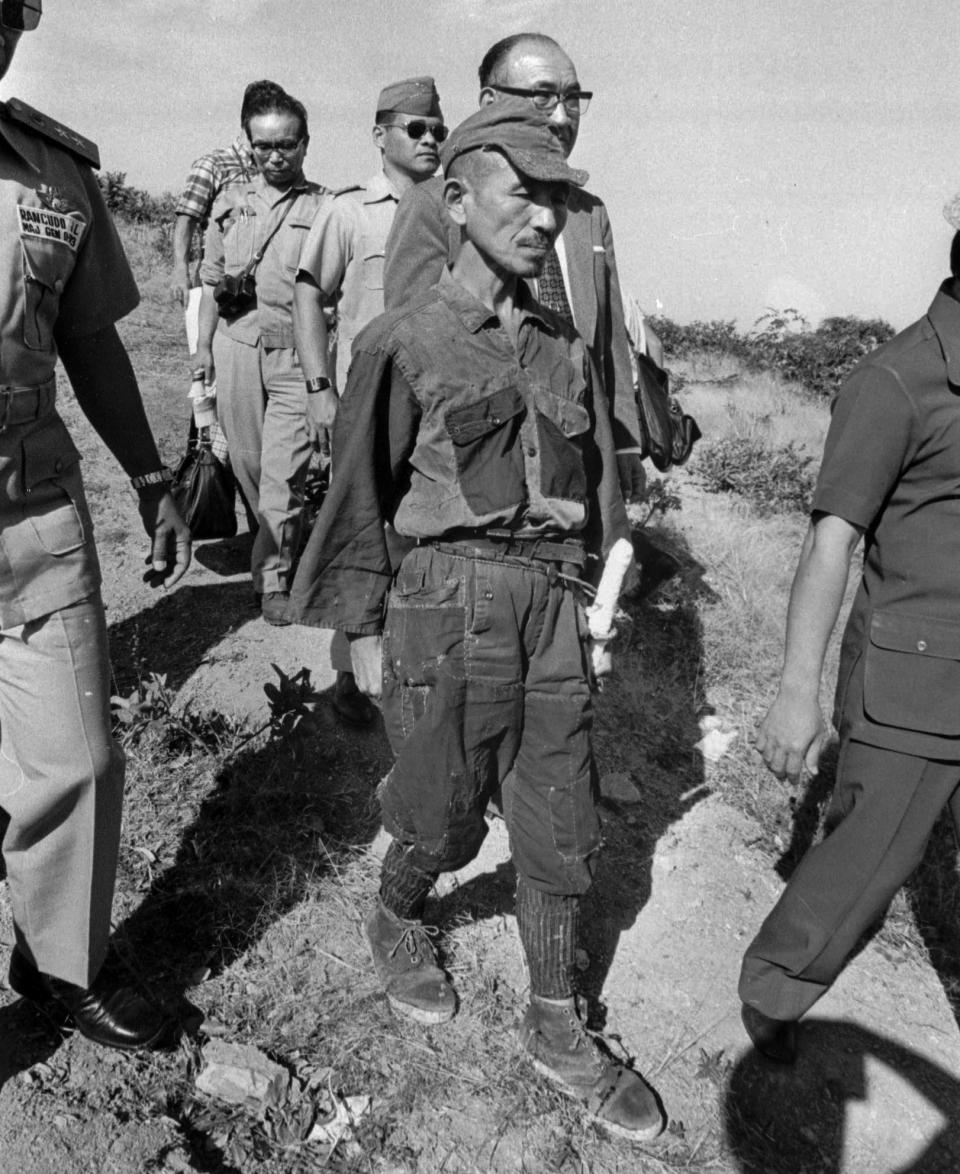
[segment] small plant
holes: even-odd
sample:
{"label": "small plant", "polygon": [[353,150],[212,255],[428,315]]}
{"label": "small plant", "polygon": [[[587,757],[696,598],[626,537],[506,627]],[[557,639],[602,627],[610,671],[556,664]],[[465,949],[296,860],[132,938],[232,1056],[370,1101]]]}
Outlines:
{"label": "small plant", "polygon": [[810,469],[812,458],[804,453],[793,443],[773,448],[760,439],[744,437],[727,437],[708,445],[699,453],[698,469],[704,488],[709,492],[733,492],[744,496],[761,515],[792,510],[807,512],[815,485],[816,473]]}
{"label": "small plant", "polygon": [[655,515],[665,516],[669,511],[681,509],[681,500],[679,496],[670,486],[670,482],[662,478],[655,478],[647,482],[645,497],[643,503],[647,511],[639,524],[642,527],[648,525]]}

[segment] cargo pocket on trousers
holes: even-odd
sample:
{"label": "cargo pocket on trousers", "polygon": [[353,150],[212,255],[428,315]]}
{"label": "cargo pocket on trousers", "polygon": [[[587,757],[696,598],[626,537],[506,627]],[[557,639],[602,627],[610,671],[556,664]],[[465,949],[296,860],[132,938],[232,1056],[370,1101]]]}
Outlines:
{"label": "cargo pocket on trousers", "polygon": [[23,508],[41,547],[46,553],[56,556],[67,554],[82,547],[86,539],[87,513],[82,494],[79,469],[80,455],[59,416],[51,416],[22,438]]}
{"label": "cargo pocket on trousers", "polygon": [[960,623],[930,617],[878,611],[872,617],[864,673],[864,711],[871,720],[891,727],[949,736],[960,736],[960,705],[956,702],[960,692]]}
{"label": "cargo pocket on trousers", "polygon": [[430,692],[445,678],[461,683],[464,675],[463,647],[465,628],[464,588],[460,578],[449,578],[433,583],[426,580],[422,571],[402,569],[389,598],[383,637],[383,661],[384,695],[393,694],[399,707],[399,732],[406,738],[425,710]]}
{"label": "cargo pocket on trousers", "polygon": [[523,457],[520,445],[520,427],[525,411],[524,401],[518,389],[507,387],[475,403],[448,409],[445,415],[445,426],[453,444],[461,492],[470,508],[476,515],[487,515],[519,506],[526,498]]}

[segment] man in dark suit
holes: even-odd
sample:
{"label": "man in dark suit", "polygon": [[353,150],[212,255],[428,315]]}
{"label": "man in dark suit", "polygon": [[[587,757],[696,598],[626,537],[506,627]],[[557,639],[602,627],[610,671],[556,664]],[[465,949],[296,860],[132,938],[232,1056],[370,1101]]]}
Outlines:
{"label": "man in dark suit", "polygon": [[[587,192],[571,187],[565,228],[543,273],[533,284],[539,300],[570,320],[584,340],[610,410],[623,492],[627,498],[642,491],[644,477],[639,454],[641,443],[622,300],[610,224],[604,202]],[[501,40],[486,53],[479,70],[481,107],[506,95],[528,97],[533,105],[548,115],[568,157],[576,143],[581,119],[592,95],[580,88],[575,67],[565,52],[547,35],[524,32]],[[442,205],[442,178],[419,185],[401,199],[387,243],[384,280],[386,309],[397,308],[438,281],[445,262],[454,258],[460,246],[459,230],[447,218]]]}

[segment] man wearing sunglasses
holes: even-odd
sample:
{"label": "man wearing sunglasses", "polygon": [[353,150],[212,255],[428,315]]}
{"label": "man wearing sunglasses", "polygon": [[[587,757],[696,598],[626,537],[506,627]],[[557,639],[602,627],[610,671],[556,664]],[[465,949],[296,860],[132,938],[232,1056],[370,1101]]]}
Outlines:
{"label": "man wearing sunglasses", "polygon": [[[338,398],[346,384],[353,339],[366,324],[383,312],[383,266],[386,241],[399,200],[405,191],[431,178],[439,167],[439,145],[447,138],[439,98],[432,76],[414,77],[385,86],[379,95],[372,138],[381,156],[381,169],[366,185],[344,189],[319,212],[301,252],[294,296],[294,323],[296,344],[308,391],[308,426],[314,439],[333,424]],[[331,653],[337,674],[332,707],[346,723],[368,725],[376,715],[372,704],[356,689],[346,642],[335,638]],[[324,313],[334,311],[337,320],[336,341],[332,343]]]}
{"label": "man wearing sunglasses", "polygon": [[[0,269],[4,292],[0,329],[0,802],[10,821],[2,844],[15,929],[8,985],[102,1045],[130,1049],[155,1043],[165,1028],[163,1015],[104,968],[120,833],[124,763],[110,734],[110,671],[100,573],[76,449],[56,409],[56,358],[61,358],[83,412],[130,477],[151,544],[152,580],[169,587],[185,572],[190,560],[190,535],[167,490],[171,472],[163,467],[147,421],[134,374],[114,324],[138,304],[136,286],[91,167],[99,166],[96,145],[13,98],[0,105]],[[21,34],[37,27],[41,0],[3,0],[0,4],[0,77],[6,74]]]}
{"label": "man wearing sunglasses", "polygon": [[[638,421],[626,329],[611,228],[605,205],[596,196],[575,187],[571,190],[566,226],[539,279],[531,283],[539,299],[573,324],[585,342],[610,410],[622,489],[628,498],[642,493],[644,478],[640,456],[642,437]],[[525,98],[549,120],[567,156],[573,151],[592,93],[581,89],[573,62],[553,39],[540,33],[523,33],[503,39],[488,50],[479,68],[481,106],[509,97]],[[400,307],[438,280],[445,262],[455,257],[461,239],[442,207],[442,184],[437,180],[407,194],[400,204],[387,243],[384,288],[387,309]]]}

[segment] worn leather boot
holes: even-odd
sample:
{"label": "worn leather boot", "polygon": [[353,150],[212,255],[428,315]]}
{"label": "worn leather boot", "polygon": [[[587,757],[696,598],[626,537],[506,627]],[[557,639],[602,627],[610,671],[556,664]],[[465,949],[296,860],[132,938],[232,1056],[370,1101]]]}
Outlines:
{"label": "worn leather boot", "polygon": [[638,1073],[610,1055],[584,1025],[576,999],[550,1000],[532,996],[520,1027],[520,1043],[537,1070],[564,1091],[582,1102],[591,1118],[616,1135],[637,1141],[651,1140],[662,1131],[664,1122],[657,1099]]}
{"label": "worn leather boot", "polygon": [[384,988],[391,1006],[396,1013],[422,1024],[438,1024],[448,1021],[455,1014],[457,1003],[455,994],[447,977],[437,964],[436,954],[431,938],[437,934],[435,927],[428,927],[418,920],[403,920],[389,911],[378,896],[375,906],[365,921],[365,930],[377,974]]}
{"label": "worn leather boot", "polygon": [[98,1044],[123,1050],[134,1050],[151,1046],[159,1040],[168,1024],[161,1012],[130,988],[111,984],[100,974],[90,988],[83,988],[40,972],[17,948],[13,949],[9,971],[9,986],[19,995],[29,1000],[55,1018],[69,1020],[81,1034]]}

